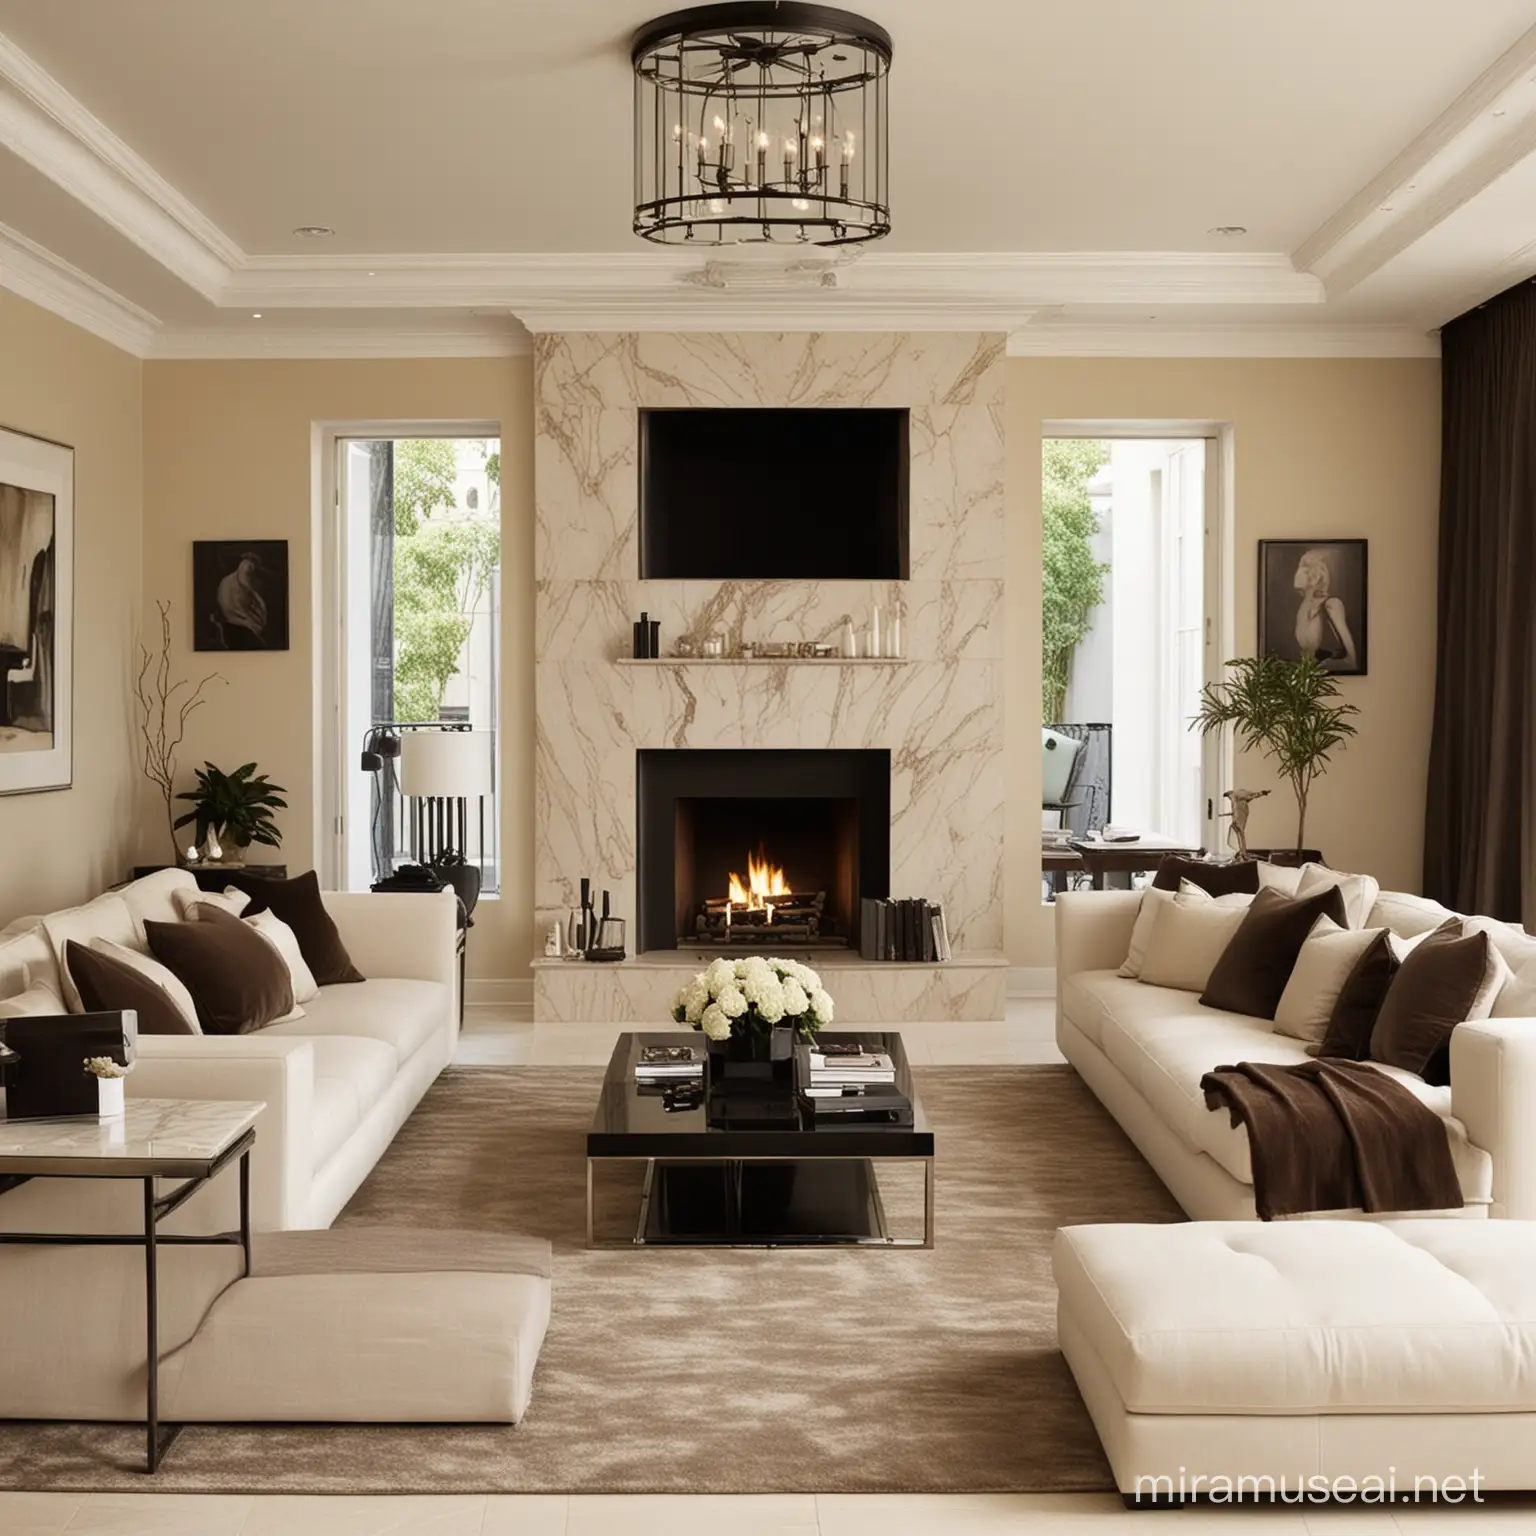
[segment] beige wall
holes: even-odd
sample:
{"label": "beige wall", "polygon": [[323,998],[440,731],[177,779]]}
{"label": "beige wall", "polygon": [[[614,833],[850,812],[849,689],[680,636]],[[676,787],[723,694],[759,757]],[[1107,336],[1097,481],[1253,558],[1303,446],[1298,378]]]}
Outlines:
{"label": "beige wall", "polygon": [[142,514],[140,361],[8,292],[0,294],[0,426],[61,442],[75,448],[73,790],[0,797],[0,922],[82,901],[126,875],[133,855],[137,771],[133,755],[132,656],[139,623]]}
{"label": "beige wall", "polygon": [[[1007,735],[1011,771],[1008,802],[1007,950],[1014,966],[1048,966],[1052,953],[1050,915],[1039,902],[1038,805],[1040,491],[1039,444],[1044,422],[1119,419],[1220,421],[1233,428],[1235,620],[1237,654],[1253,654],[1256,626],[1257,540],[1268,537],[1359,536],[1369,538],[1369,677],[1343,681],[1344,696],[1361,708],[1360,731],[1313,793],[1307,837],[1336,866],[1370,872],[1392,888],[1418,890],[1434,672],[1439,431],[1439,364],[1432,360],[1012,359],[1008,369],[1009,601]],[[1254,806],[1250,839],[1260,846],[1294,838],[1294,800],[1282,789]],[[1239,757],[1235,782],[1255,788],[1275,784],[1267,765]]]}
{"label": "beige wall", "polygon": [[[226,769],[253,758],[290,792],[291,810],[281,817],[286,861],[296,871],[317,863],[318,682],[312,596],[317,564],[316,428],[319,423],[374,421],[489,421],[503,424],[503,553],[502,846],[506,873],[501,899],[481,904],[468,952],[472,975],[526,978],[531,947],[533,583],[531,358],[351,361],[151,362],[144,369],[144,609],[153,618],[156,597],[174,604],[175,665],[195,678],[217,669],[230,679],[195,719],[183,759],[187,771],[207,757]],[[291,647],[287,653],[218,655],[190,651],[191,545],[198,538],[284,538],[290,541]],[[158,819],[145,816],[146,852],[169,853]]]}

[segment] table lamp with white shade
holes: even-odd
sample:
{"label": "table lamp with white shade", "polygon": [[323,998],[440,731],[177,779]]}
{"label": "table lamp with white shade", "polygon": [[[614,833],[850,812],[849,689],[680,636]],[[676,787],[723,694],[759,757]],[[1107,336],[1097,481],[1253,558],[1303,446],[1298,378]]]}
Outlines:
{"label": "table lamp with white shade", "polygon": [[[401,793],[414,801],[411,814],[412,840],[420,861],[435,868],[455,885],[468,910],[472,910],[479,886],[479,869],[467,863],[468,825],[468,800],[489,798],[494,792],[493,732],[448,729],[444,730],[408,730],[401,733]],[[473,872],[474,880],[464,880],[473,890],[466,891],[454,874],[454,866]]]}

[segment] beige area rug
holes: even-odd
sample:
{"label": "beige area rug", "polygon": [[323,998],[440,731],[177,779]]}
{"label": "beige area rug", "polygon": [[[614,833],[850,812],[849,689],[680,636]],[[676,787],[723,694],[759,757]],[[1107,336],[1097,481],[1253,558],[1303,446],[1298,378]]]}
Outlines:
{"label": "beige area rug", "polygon": [[[0,1486],[7,1488],[340,1493],[463,1492],[1077,1491],[1111,1489],[1110,1472],[1055,1339],[1055,1294],[1048,1261],[1054,1228],[1065,1223],[1180,1219],[1172,1199],[1069,1067],[919,1068],[916,1081],[938,1141],[935,1250],[585,1250],[583,1141],[602,1073],[585,1067],[452,1069],[436,1084],[341,1218],[341,1223],[512,1230],[549,1236],[555,1248],[553,1317],[524,1424],[515,1427],[188,1426],[153,1483],[135,1470],[142,1434],[125,1426],[24,1424],[0,1425]],[[892,1195],[892,1221],[917,1216],[917,1180]]]}

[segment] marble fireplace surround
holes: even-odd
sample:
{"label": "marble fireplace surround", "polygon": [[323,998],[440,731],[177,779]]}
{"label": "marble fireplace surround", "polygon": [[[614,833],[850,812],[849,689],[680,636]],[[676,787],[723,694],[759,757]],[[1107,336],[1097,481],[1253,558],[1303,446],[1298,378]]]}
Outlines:
{"label": "marble fireplace surround", "polygon": [[[892,752],[891,893],[942,901],[959,960],[951,975],[897,977],[888,966],[869,985],[891,1002],[894,987],[937,1018],[990,1016],[1002,1003],[1003,769],[1004,335],[991,333],[855,334],[577,333],[542,334],[535,346],[536,801],[535,907],[542,934],[576,902],[579,877],[588,875],[635,932],[637,750],[644,748],[887,748]],[[645,407],[908,407],[910,414],[910,581],[644,581],[638,580],[638,411]],[[837,639],[846,613],[862,627],[873,603],[903,616],[904,661],[894,664],[803,662],[629,662],[630,625],[643,609],[660,621],[664,654],[681,634],[725,633],[728,651],[746,640]],[[673,967],[660,952],[626,968],[535,965],[540,1017],[608,1018],[616,1005],[649,1010]],[[985,999],[970,995],[983,974]]]}

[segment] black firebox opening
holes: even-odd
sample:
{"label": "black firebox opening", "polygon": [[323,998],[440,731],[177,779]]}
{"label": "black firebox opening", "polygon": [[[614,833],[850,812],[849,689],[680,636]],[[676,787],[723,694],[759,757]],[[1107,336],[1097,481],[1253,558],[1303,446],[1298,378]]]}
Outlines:
{"label": "black firebox opening", "polygon": [[884,750],[642,750],[638,755],[638,926],[640,950],[695,948],[730,953],[859,947],[860,898],[889,894],[890,754]]}

